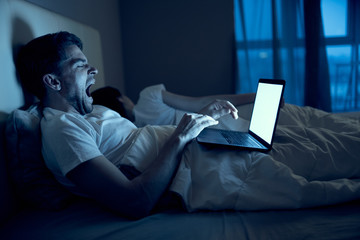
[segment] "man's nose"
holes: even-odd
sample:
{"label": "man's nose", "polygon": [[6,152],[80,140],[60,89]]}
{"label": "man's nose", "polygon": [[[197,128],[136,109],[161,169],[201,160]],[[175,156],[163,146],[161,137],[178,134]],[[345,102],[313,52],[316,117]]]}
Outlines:
{"label": "man's nose", "polygon": [[91,66],[88,71],[88,74],[91,75],[95,75],[99,72],[98,71],[95,67]]}

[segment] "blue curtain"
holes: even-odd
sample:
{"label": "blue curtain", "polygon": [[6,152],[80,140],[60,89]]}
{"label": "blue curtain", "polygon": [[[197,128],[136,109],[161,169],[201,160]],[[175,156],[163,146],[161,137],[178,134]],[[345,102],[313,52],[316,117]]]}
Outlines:
{"label": "blue curtain", "polygon": [[305,46],[306,51],[305,64],[305,105],[315,107],[327,111],[331,111],[330,77],[329,72],[328,61],[326,53],[321,13],[320,0],[304,0]]}
{"label": "blue curtain", "polygon": [[237,92],[255,92],[258,78],[281,78],[286,80],[285,101],[289,103],[300,105],[307,105],[331,112],[331,105],[329,75],[325,46],[323,42],[322,23],[320,4],[320,0],[235,0],[234,8],[237,61]]}

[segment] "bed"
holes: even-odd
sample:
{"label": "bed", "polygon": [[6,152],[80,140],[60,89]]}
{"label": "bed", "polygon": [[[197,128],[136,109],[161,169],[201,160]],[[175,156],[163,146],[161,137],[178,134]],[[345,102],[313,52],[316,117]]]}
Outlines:
{"label": "bed", "polygon": [[[149,216],[139,220],[131,220],[118,215],[91,200],[73,196],[59,186],[44,165],[41,158],[38,126],[41,116],[36,104],[26,109],[18,109],[23,104],[21,89],[17,85],[12,66],[8,66],[3,72],[8,80],[5,84],[5,88],[10,94],[1,94],[0,130],[1,134],[0,143],[0,239],[7,239],[360,239],[360,200],[356,198],[336,203],[302,208],[235,210],[212,210],[198,209],[188,212],[179,204],[165,208],[158,208]],[[29,38],[60,28],[75,32],[81,37],[90,35],[94,41],[84,44],[94,46],[90,49],[99,49],[99,35],[97,31],[86,26],[22,1],[1,1],[1,9],[8,9],[9,19],[17,19],[33,28]],[[252,105],[241,106],[241,116],[244,120],[240,128],[245,128]],[[345,120],[359,123],[360,113],[343,114]],[[86,52],[92,60],[99,59],[97,66],[102,67],[101,52]],[[1,60],[7,63],[12,61],[11,51],[1,55]],[[229,119],[224,119],[221,128],[233,128]],[[175,114],[175,120],[184,112],[176,111],[166,114]],[[57,22],[51,26],[40,24],[47,21]],[[300,116],[303,108],[294,107]],[[31,40],[20,37],[15,41]],[[99,81],[98,88],[106,83]],[[13,47],[10,42],[5,48]],[[301,124],[301,120],[295,117],[299,122],[293,124]],[[1,23],[12,22],[6,19]],[[1,19],[8,16],[3,14]]]}
{"label": "bed", "polygon": [[[360,235],[360,200],[356,199],[332,205],[295,209],[239,210],[240,211],[228,210],[214,211],[200,210],[188,212],[178,205],[164,209],[158,209],[149,216],[139,220],[130,220],[116,214],[89,199],[75,198],[69,200],[66,196],[59,200],[59,195],[50,193],[55,189],[48,190],[50,183],[41,186],[33,191],[31,202],[36,204],[24,204],[16,193],[16,189],[9,178],[9,173],[2,155],[1,164],[2,217],[2,223],[0,235],[3,239],[150,239],[358,239]],[[19,110],[21,118],[28,113],[36,116],[37,112],[33,108],[26,111]],[[3,116],[1,123],[2,130],[4,130],[4,124],[10,120],[13,113],[8,116]],[[359,119],[360,113],[354,113],[344,118],[349,119]],[[251,104],[242,107],[242,113],[250,112]],[[41,205],[43,200],[47,200],[46,204]],[[23,146],[17,147],[20,151]],[[0,147],[5,147],[3,142]],[[56,190],[58,194],[60,190]]]}
{"label": "bed", "polygon": [[353,202],[336,206],[290,211],[230,212],[208,212],[186,213],[180,210],[174,210],[157,213],[138,221],[130,221],[105,211],[96,205],[89,202],[78,202],[59,212],[52,212],[30,209],[24,210],[7,223],[1,233],[2,239],[158,239],[281,239],[359,239],[359,221],[360,202]]}
{"label": "bed", "polygon": [[[241,210],[290,209],[328,205],[360,198],[360,163],[358,147],[360,143],[359,115],[354,112],[352,117],[344,117],[337,114],[333,114],[309,107],[301,107],[286,103],[280,110],[278,125],[274,139],[273,149],[267,153],[247,151],[204,145],[192,140],[185,148],[179,168],[170,186],[170,190],[180,195],[187,211],[232,209]],[[136,131],[136,135],[131,146],[126,151],[121,162],[142,171],[152,162],[154,149],[159,149],[162,142],[166,142],[167,137],[165,133],[172,130],[159,126],[146,126],[149,122],[154,125],[171,124],[177,124],[185,112],[170,107],[163,103],[161,91],[165,90],[165,86],[160,84],[145,88],[141,93],[138,101],[134,108],[136,122],[138,126],[142,126],[141,130]],[[220,118],[218,128],[242,131],[247,131],[253,104],[248,104],[238,107],[241,118],[234,121],[230,115]]]}

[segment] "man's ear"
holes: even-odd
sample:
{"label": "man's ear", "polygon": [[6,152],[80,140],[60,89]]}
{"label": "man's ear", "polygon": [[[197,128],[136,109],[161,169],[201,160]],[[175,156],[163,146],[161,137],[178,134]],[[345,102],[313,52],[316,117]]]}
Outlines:
{"label": "man's ear", "polygon": [[43,81],[45,85],[46,86],[56,91],[60,91],[61,89],[61,84],[60,80],[55,76],[57,75],[51,74],[47,74],[43,76]]}

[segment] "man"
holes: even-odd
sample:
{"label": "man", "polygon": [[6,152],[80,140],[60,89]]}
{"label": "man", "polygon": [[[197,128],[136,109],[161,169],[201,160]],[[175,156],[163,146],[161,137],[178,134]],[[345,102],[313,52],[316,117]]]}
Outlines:
{"label": "man", "polygon": [[[180,195],[187,210],[192,211],[202,209],[221,210],[226,209],[247,210],[300,208],[339,203],[360,198],[360,173],[359,154],[360,136],[359,121],[347,119],[313,109],[287,105],[282,111],[283,124],[279,124],[272,151],[267,154],[257,152],[237,151],[205,147],[192,140],[206,127],[218,124],[217,118],[230,113],[236,120],[238,114],[236,109],[230,102],[222,100],[209,103],[213,98],[200,98],[194,104],[194,99],[161,92],[161,99],[171,106],[190,107],[189,111],[198,111],[202,114],[185,114],[176,126],[149,126],[139,129],[131,122],[108,108],[92,105],[93,99],[90,95],[90,88],[94,83],[97,70],[91,66],[82,51],[81,41],[74,35],[66,32],[44,35],[28,43],[20,52],[17,63],[17,68],[24,86],[41,100],[44,116],[41,122],[42,140],[42,151],[46,164],[58,181],[74,193],[97,200],[115,211],[127,216],[137,218],[147,216],[168,189]],[[245,102],[250,98],[244,97]]]}
{"label": "man", "polygon": [[[122,152],[122,146],[128,144],[127,140],[136,128],[133,124],[109,109],[92,106],[93,100],[90,94],[90,88],[95,82],[96,68],[90,66],[86,57],[83,53],[81,40],[73,34],[66,32],[59,32],[40,37],[29,42],[19,53],[17,67],[21,81],[28,90],[39,98],[42,104],[44,117],[41,124],[44,158],[48,167],[52,171],[59,182],[75,193],[95,199],[116,211],[130,217],[141,217],[149,214],[169,185],[178,167],[181,155],[185,145],[197,136],[202,129],[219,123],[213,117],[203,114],[185,114],[183,118],[168,139],[151,166],[134,179],[130,180],[113,163]],[[204,108],[202,112],[211,112],[213,116],[217,118],[230,113],[237,118],[237,109],[227,101],[217,101]]]}

